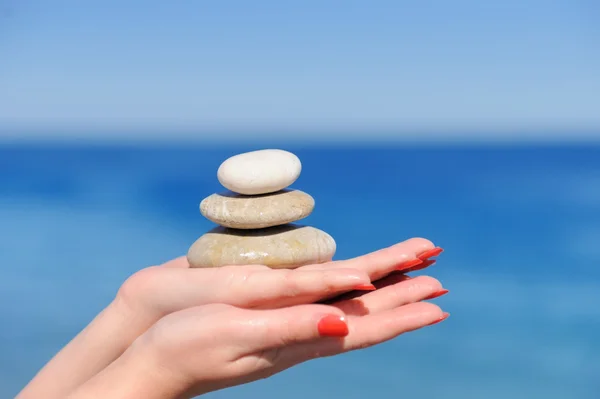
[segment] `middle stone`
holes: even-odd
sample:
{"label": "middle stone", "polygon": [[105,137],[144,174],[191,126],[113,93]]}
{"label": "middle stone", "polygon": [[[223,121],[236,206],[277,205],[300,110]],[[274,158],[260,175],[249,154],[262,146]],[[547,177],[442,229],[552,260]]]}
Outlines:
{"label": "middle stone", "polygon": [[286,224],[303,219],[311,214],[315,206],[315,202],[312,196],[299,190],[286,189],[278,192],[268,194],[248,196],[230,192],[222,194],[213,194],[204,199],[200,205],[200,211],[203,216],[215,223],[225,227],[240,229],[258,229]]}

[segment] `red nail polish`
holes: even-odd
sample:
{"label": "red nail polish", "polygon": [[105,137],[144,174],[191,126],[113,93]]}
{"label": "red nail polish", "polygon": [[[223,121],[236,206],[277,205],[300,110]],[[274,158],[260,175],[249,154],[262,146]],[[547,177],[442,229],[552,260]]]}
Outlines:
{"label": "red nail polish", "polygon": [[376,290],[376,287],[372,284],[364,284],[353,287],[355,290],[370,291]]}
{"label": "red nail polish", "polygon": [[450,314],[447,312],[445,312],[442,316],[442,317],[437,320],[433,321],[433,322],[428,324],[428,326],[430,326],[441,322],[448,318]]}
{"label": "red nail polish", "polygon": [[324,337],[343,337],[349,334],[349,330],[344,317],[337,315],[329,315],[322,318],[319,322],[317,327],[320,335]]}
{"label": "red nail polish", "polygon": [[421,264],[415,267],[409,268],[411,269],[404,270],[405,273],[417,271],[424,269],[430,266],[431,266],[437,262],[436,260],[426,260]]}
{"label": "red nail polish", "polygon": [[424,300],[428,300],[437,298],[442,296],[448,293],[450,291],[446,289],[444,289],[427,296],[429,297],[424,298]]}
{"label": "red nail polish", "polygon": [[441,249],[443,248],[437,247],[430,250],[428,250],[419,255],[418,258],[422,260],[425,260],[431,257],[434,257],[439,255],[445,250]]}
{"label": "red nail polish", "polygon": [[398,266],[397,266],[396,270],[400,270],[400,271],[413,267],[417,266],[423,263],[423,260],[419,259],[414,259],[403,262]]}

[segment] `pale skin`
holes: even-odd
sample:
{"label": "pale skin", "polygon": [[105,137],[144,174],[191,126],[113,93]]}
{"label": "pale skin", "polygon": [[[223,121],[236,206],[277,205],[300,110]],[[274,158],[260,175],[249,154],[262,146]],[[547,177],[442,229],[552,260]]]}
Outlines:
{"label": "pale skin", "polygon": [[[122,285],[113,301],[79,334],[52,359],[18,395],[16,399],[45,398],[115,398],[182,399],[267,377],[293,366],[315,358],[334,355],[375,345],[443,320],[448,315],[436,305],[425,300],[446,292],[438,280],[425,276],[410,278],[403,274],[389,274],[397,270],[410,271],[428,266],[427,257],[439,255],[431,241],[420,238],[414,238],[353,259],[306,266],[293,270],[270,269],[264,266],[232,266],[210,269],[191,269],[184,257],[145,269],[133,275]],[[324,334],[323,318],[336,320]],[[421,265],[406,267],[420,262],[419,258],[426,260]],[[375,281],[378,288],[370,286]]]}

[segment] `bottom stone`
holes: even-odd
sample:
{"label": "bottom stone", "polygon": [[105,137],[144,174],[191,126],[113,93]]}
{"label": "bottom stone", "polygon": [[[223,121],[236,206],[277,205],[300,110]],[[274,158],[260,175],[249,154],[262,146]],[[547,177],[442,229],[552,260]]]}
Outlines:
{"label": "bottom stone", "polygon": [[211,230],[199,238],[190,248],[187,255],[188,261],[191,267],[200,268],[216,267],[230,265],[264,265],[274,268],[284,268],[291,269],[308,264],[323,263],[332,260],[336,250],[335,240],[328,234],[313,227],[288,224],[268,228],[253,230],[242,230],[227,228],[219,226]]}

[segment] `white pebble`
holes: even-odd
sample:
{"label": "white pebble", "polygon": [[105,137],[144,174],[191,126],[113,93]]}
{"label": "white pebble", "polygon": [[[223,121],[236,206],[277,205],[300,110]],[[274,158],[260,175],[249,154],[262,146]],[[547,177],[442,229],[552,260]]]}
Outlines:
{"label": "white pebble", "polygon": [[217,173],[218,180],[224,187],[238,194],[253,195],[272,193],[288,187],[296,181],[301,172],[301,162],[297,156],[287,151],[275,149],[266,149],[241,154],[230,157],[221,164]]}

